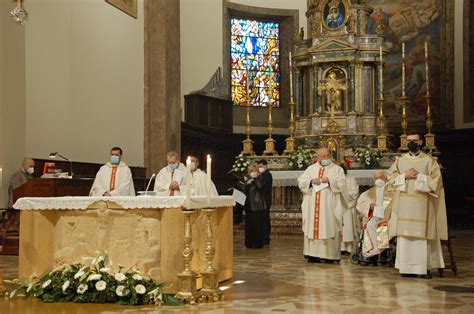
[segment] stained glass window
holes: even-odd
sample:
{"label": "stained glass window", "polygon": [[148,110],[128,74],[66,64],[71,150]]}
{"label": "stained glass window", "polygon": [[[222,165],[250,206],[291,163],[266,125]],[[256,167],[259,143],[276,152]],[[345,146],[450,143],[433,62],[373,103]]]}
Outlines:
{"label": "stained glass window", "polygon": [[235,105],[247,105],[247,93],[246,84],[248,75],[249,88],[250,92],[249,98],[251,106],[266,106],[272,102],[274,107],[280,107],[280,73],[279,50],[279,23],[274,22],[232,18],[231,21],[231,85],[232,99]]}

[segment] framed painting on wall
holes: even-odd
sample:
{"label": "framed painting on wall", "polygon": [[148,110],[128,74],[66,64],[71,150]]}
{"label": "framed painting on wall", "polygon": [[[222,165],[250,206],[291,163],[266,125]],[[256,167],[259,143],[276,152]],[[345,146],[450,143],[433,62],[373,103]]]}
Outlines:
{"label": "framed painting on wall", "polygon": [[122,11],[131,16],[135,18],[139,17],[138,16],[138,13],[137,0],[106,0],[104,1],[108,3]]}

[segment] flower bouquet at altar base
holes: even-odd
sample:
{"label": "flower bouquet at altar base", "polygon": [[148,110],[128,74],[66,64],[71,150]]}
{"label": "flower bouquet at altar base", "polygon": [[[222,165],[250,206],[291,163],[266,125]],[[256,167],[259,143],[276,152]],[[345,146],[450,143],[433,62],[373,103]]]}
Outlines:
{"label": "flower bouquet at altar base", "polygon": [[298,148],[298,149],[294,151],[287,156],[287,163],[289,168],[293,170],[299,170],[306,169],[306,168],[314,163],[314,159],[316,155],[316,151],[312,150],[305,150],[301,148]]}
{"label": "flower bouquet at altar base", "polygon": [[10,294],[10,299],[17,295],[23,295],[29,297],[36,297],[46,302],[106,303],[112,303],[124,305],[141,305],[145,304],[166,305],[183,305],[180,301],[173,297],[162,293],[162,289],[169,286],[163,283],[159,284],[141,274],[139,270],[134,267],[126,271],[120,265],[117,272],[113,271],[114,265],[106,253],[97,253],[96,257],[88,257],[81,259],[86,262],[69,265],[65,264],[54,269],[49,273],[38,279],[35,273],[28,280],[22,281],[17,279],[4,281],[17,286]]}
{"label": "flower bouquet at altar base", "polygon": [[235,157],[235,161],[231,169],[228,173],[231,174],[237,178],[237,179],[242,180],[245,175],[248,168],[252,162],[250,159],[242,154],[239,154],[239,155]]}
{"label": "flower bouquet at altar base", "polygon": [[377,168],[380,166],[379,162],[382,156],[381,151],[376,148],[371,147],[371,145],[366,146],[368,147],[360,148],[353,148],[353,152],[355,157],[360,164],[365,168],[368,169],[372,169]]}

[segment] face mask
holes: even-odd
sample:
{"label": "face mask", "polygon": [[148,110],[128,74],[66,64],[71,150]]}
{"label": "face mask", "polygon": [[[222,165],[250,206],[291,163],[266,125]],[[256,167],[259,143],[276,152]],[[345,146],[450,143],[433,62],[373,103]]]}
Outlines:
{"label": "face mask", "polygon": [[407,146],[410,152],[415,153],[419,151],[420,149],[420,145],[414,142],[408,142]]}
{"label": "face mask", "polygon": [[258,169],[260,173],[264,173],[266,169],[267,168],[261,167]]}
{"label": "face mask", "polygon": [[258,173],[256,172],[251,172],[250,175],[251,178],[256,178],[258,175]]}
{"label": "face mask", "polygon": [[327,166],[331,164],[331,160],[329,159],[324,159],[320,161],[320,162],[322,166]]}
{"label": "face mask", "polygon": [[111,155],[110,160],[112,164],[118,164],[120,162],[120,158],[119,156]]}
{"label": "face mask", "polygon": [[26,172],[31,175],[34,173],[34,168],[33,167],[29,167]]}
{"label": "face mask", "polygon": [[375,185],[378,187],[383,187],[381,186],[385,185],[385,181],[381,179],[377,179],[376,181],[375,179]]}
{"label": "face mask", "polygon": [[195,162],[191,162],[191,170],[192,172],[196,171],[197,168]]}
{"label": "face mask", "polygon": [[178,168],[178,164],[176,163],[172,163],[167,166],[172,170],[174,170]]}

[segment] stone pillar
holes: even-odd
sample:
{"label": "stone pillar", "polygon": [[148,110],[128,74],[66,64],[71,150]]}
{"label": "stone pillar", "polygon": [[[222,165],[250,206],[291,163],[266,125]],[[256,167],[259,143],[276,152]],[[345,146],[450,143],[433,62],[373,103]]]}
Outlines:
{"label": "stone pillar", "polygon": [[349,76],[350,84],[350,91],[349,95],[350,99],[349,106],[349,112],[353,112],[356,111],[355,104],[355,95],[356,91],[355,86],[355,66],[356,65],[352,64],[350,66],[350,72]]}
{"label": "stone pillar", "polygon": [[313,109],[313,113],[319,113],[319,108],[318,104],[319,96],[318,90],[319,78],[319,66],[315,66],[313,69]]}
{"label": "stone pillar", "polygon": [[144,163],[147,168],[148,175],[157,171],[166,164],[165,157],[167,152],[173,150],[180,154],[181,142],[181,116],[180,81],[180,1],[172,0],[144,0],[145,71],[144,124]]}

